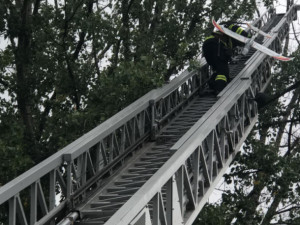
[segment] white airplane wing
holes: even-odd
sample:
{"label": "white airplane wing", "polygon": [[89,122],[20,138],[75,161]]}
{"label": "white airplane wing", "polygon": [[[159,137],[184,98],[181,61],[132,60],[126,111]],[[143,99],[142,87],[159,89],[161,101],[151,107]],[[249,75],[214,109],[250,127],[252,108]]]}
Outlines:
{"label": "white airplane wing", "polygon": [[[230,30],[222,25],[220,25],[213,19],[212,18],[212,22],[215,27],[220,31],[225,34],[241,42],[245,43],[245,44],[250,42],[251,39],[238,34]],[[295,59],[283,56],[264,46],[257,43],[258,42],[253,42],[252,47],[276,59],[283,61],[289,61]]]}
{"label": "white airplane wing", "polygon": [[295,58],[286,57],[281,55],[266,47],[257,43],[258,42],[254,42],[251,46],[258,50],[276,59],[283,61],[289,61],[294,59]]}

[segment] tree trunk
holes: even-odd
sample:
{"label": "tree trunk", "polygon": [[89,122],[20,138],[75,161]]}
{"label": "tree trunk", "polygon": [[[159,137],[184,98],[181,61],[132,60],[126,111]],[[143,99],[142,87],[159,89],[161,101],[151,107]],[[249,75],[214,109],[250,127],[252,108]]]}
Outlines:
{"label": "tree trunk", "polygon": [[32,114],[31,103],[30,104],[31,92],[32,92],[31,87],[30,79],[31,73],[30,69],[31,65],[31,58],[32,54],[31,50],[32,38],[31,24],[32,8],[31,1],[27,0],[24,0],[20,10],[21,13],[19,23],[20,28],[18,35],[18,40],[15,52],[16,71],[17,81],[16,88],[18,108],[20,112],[23,121],[24,127],[24,136],[25,144],[26,148],[34,161],[36,161],[36,153],[35,146],[36,148],[35,137],[35,127]]}

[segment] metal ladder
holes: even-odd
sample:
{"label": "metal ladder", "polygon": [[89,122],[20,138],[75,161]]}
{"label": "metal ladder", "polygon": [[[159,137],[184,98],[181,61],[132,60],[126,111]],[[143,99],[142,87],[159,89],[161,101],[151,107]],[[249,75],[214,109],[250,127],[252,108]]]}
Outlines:
{"label": "metal ladder", "polygon": [[[169,149],[217,102],[218,98],[212,94],[208,94],[208,96],[197,96],[188,104],[186,108],[164,127],[157,136],[155,143],[146,144],[140,155],[130,162],[109,184],[96,194],[86,203],[76,209],[80,214],[80,218],[77,223],[80,224],[103,224],[120,208],[121,208],[130,197],[139,190],[142,185],[160,168],[173,154],[175,152]],[[241,57],[236,64],[230,65],[231,79],[235,78],[245,66],[245,62],[251,58],[256,51],[253,49],[245,56]],[[264,31],[269,32],[272,27],[282,19],[282,15],[277,15],[267,24],[263,28]],[[151,203],[149,204],[150,209],[149,213],[153,216],[153,211]],[[261,37],[258,41],[262,43],[263,39]],[[167,201],[165,196],[163,201]]]}
{"label": "metal ladder", "polygon": [[[257,92],[264,91],[271,79],[270,69],[275,61],[259,52],[250,51],[248,55],[240,59],[239,63],[230,66],[232,80],[218,96],[206,95],[199,95],[209,75],[207,65],[203,64],[200,70],[186,71],[162,88],[150,92],[117,114],[50,157],[7,184],[0,188],[0,207],[7,215],[9,225],[48,224],[63,217],[60,224],[65,225],[74,223],[85,224],[127,225],[192,224],[214,188],[226,170],[254,125],[258,114],[257,107],[253,99]],[[268,11],[255,21],[252,25],[263,24],[263,31],[272,31],[272,39],[262,40],[262,44],[279,52],[281,48],[281,43],[288,33],[288,26],[296,17],[299,6],[295,5],[284,15],[277,15],[272,11]],[[30,207],[25,210],[23,197],[26,193],[30,201]],[[57,190],[63,199],[57,203]]]}

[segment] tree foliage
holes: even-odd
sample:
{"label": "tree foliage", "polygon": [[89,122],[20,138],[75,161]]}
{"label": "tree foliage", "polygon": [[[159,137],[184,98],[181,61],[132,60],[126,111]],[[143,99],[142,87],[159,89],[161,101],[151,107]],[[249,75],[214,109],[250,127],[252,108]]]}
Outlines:
{"label": "tree foliage", "polygon": [[[84,0],[12,0],[0,0],[0,35],[1,39],[0,62],[0,150],[1,159],[0,170],[0,185],[4,184],[30,167],[44,159],[114,114],[150,90],[163,84],[172,74],[176,73],[200,55],[202,41],[207,32],[208,18],[222,16],[221,12],[230,12],[231,17],[238,18],[245,7],[254,10],[253,1],[221,1],[190,0],[147,0],[143,1],[129,0],[108,0],[104,1]],[[249,12],[244,18],[254,15]]]}

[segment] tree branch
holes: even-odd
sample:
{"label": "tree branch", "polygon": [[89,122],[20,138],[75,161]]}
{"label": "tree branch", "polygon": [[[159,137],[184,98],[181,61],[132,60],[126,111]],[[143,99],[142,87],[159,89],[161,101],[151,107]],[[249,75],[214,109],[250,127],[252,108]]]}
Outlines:
{"label": "tree branch", "polygon": [[[78,58],[79,54],[80,51],[85,41],[86,31],[82,31],[79,36],[79,40],[77,44],[76,48],[73,54],[73,60],[76,60]],[[87,14],[86,18],[88,19],[91,14],[92,14],[93,10],[93,3],[95,3],[91,0],[88,3],[87,7],[88,11],[87,9]]]}
{"label": "tree branch", "polygon": [[272,203],[268,209],[268,210],[263,220],[260,224],[263,225],[269,225],[272,219],[276,213],[276,210],[278,206],[282,199],[282,196],[283,188],[280,188],[276,194],[274,192],[275,196],[275,197]]}
{"label": "tree branch", "polygon": [[[293,122],[291,122],[289,127],[288,138],[288,148],[287,155],[290,155],[291,149],[292,151],[291,144],[292,132]],[[292,119],[293,119],[295,115],[293,113]]]}
{"label": "tree branch", "polygon": [[293,22],[292,23],[292,27],[295,39],[297,42],[299,46],[300,44],[300,42],[297,37],[295,29]]}
{"label": "tree branch", "polygon": [[55,90],[51,97],[49,101],[46,102],[44,108],[45,106],[44,112],[42,113],[40,122],[39,127],[39,131],[37,135],[36,136],[37,141],[39,141],[41,137],[44,130],[47,119],[50,112],[52,108],[52,104],[51,104],[56,98],[56,92]]}
{"label": "tree branch", "polygon": [[66,52],[65,59],[67,64],[67,68],[70,79],[71,79],[73,91],[73,100],[76,106],[76,109],[79,110],[80,108],[80,98],[78,93],[77,84],[71,64],[70,59],[69,61],[68,57]]}
{"label": "tree branch", "polygon": [[131,0],[129,3],[128,0],[122,0],[122,4],[121,8],[122,14],[122,26],[120,35],[123,41],[124,48],[124,52],[123,52],[125,60],[125,61],[129,61],[130,53],[131,55],[130,46],[130,41],[129,22],[129,11],[132,4],[134,0]]}
{"label": "tree branch", "polygon": [[100,53],[97,57],[97,55],[96,50],[94,44],[92,44],[92,52],[94,60],[95,68],[96,66],[96,71],[99,77],[101,76],[100,67],[99,69],[98,62],[99,64],[99,59],[101,60],[104,56],[107,51],[111,48],[112,44],[110,43],[108,43]]}
{"label": "tree branch", "polygon": [[39,10],[41,0],[36,0],[34,4],[33,16],[34,14],[35,16],[38,12],[38,8]]}
{"label": "tree branch", "polygon": [[[283,116],[283,120],[287,120],[291,112],[294,107],[294,105],[298,98],[299,94],[297,93],[295,93],[292,98]],[[281,139],[284,133],[284,131],[286,124],[282,124],[279,128],[278,132],[276,133],[278,134],[276,140],[276,146],[279,146],[280,144]]]}
{"label": "tree branch", "polygon": [[298,119],[289,119],[277,121],[275,121],[271,123],[265,123],[263,127],[268,127],[272,126],[285,124],[290,123],[300,122],[300,118],[296,118]]}
{"label": "tree branch", "polygon": [[295,206],[288,208],[284,210],[277,211],[276,214],[276,215],[284,213],[289,212],[293,210],[297,210],[300,209],[300,206]]}
{"label": "tree branch", "polygon": [[[31,101],[31,97],[32,93],[31,90],[30,77],[31,73],[32,45],[32,33],[31,26],[32,8],[31,1],[27,0],[24,0],[22,5],[19,9],[20,11],[13,16],[19,16],[20,18],[17,26],[20,26],[17,36],[17,45],[15,51],[14,50],[16,69],[16,84],[17,89],[16,89],[18,108],[21,116],[23,120],[24,128],[24,145],[26,150],[30,151],[29,154],[32,160],[35,162],[39,161],[39,157],[37,153],[36,145],[35,130],[35,124],[33,119]],[[16,24],[12,24],[11,26],[16,26]],[[9,38],[13,39],[16,37],[11,37]]]}
{"label": "tree branch", "polygon": [[119,39],[118,41],[117,39],[116,45],[114,47],[114,54],[112,58],[112,63],[109,69],[108,74],[111,75],[114,73],[114,70],[118,64],[119,52],[120,51],[121,39]]}
{"label": "tree branch", "polygon": [[260,109],[264,108],[265,107],[281,97],[285,94],[291,91],[300,87],[300,81],[296,81],[295,83],[284,90],[280,92],[277,93],[268,99]]}
{"label": "tree branch", "polygon": [[[64,49],[65,58],[67,66],[68,74],[72,83],[73,100],[78,110],[80,109],[80,97],[78,92],[77,83],[71,64],[71,61],[75,61],[78,57],[81,48],[84,43],[84,39],[86,34],[83,31],[80,35],[79,41],[76,48],[75,52],[73,53],[72,60],[70,60],[68,54],[66,46],[66,40],[69,30],[69,22],[72,20],[80,6],[82,6],[84,1],[82,0],[75,7],[75,8],[70,16],[68,17],[67,13],[68,13],[66,0],[64,8],[65,12],[65,16],[64,31],[62,40],[62,44]],[[92,5],[89,5],[88,10],[92,10]],[[89,3],[93,4],[94,3],[90,0]]]}

